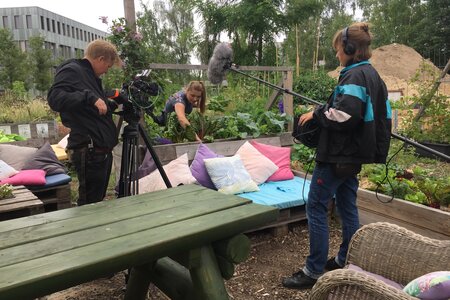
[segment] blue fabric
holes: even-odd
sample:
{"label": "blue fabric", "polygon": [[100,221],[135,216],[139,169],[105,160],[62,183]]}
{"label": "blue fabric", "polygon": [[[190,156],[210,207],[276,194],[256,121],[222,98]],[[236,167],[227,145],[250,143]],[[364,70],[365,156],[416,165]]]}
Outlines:
{"label": "blue fabric", "polygon": [[392,111],[390,103],[388,99],[386,100],[387,114],[387,119],[392,119]]}
{"label": "blue fabric", "polygon": [[46,185],[36,186],[27,186],[28,189],[33,190],[35,191],[40,189],[44,189],[55,186],[63,185],[68,183],[71,182],[71,177],[66,174],[57,174],[53,175],[49,175],[45,177],[46,181]]}
{"label": "blue fabric", "polygon": [[323,274],[328,256],[329,244],[328,217],[328,205],[329,201],[334,195],[336,200],[336,206],[342,222],[342,243],[338,252],[337,259],[340,265],[344,265],[348,249],[350,239],[359,227],[359,223],[358,210],[356,204],[356,195],[358,187],[358,181],[356,175],[340,178],[335,176],[331,164],[325,163],[317,163],[314,170],[306,209],[310,241],[310,253],[306,260],[306,265],[303,269],[304,273],[309,277],[317,279]]}
{"label": "blue fabric", "polygon": [[309,191],[310,181],[306,179],[306,181],[303,193],[302,194],[304,179],[299,177],[294,177],[294,179],[281,181],[263,183],[258,186],[260,191],[240,194],[238,196],[252,200],[254,203],[276,207],[280,209],[288,208],[298,206],[305,205]]}
{"label": "blue fabric", "polygon": [[374,120],[374,115],[372,102],[370,97],[367,93],[367,91],[365,87],[354,84],[347,84],[345,85],[337,86],[334,92],[334,98],[336,98],[336,96],[340,94],[353,96],[357,98],[363,102],[364,103],[366,103],[366,109],[364,119],[365,122],[369,122]]}

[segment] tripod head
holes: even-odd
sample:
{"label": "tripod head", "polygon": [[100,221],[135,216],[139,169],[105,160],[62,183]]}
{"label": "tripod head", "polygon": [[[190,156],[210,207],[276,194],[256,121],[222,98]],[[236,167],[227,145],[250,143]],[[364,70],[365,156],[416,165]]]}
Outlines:
{"label": "tripod head", "polygon": [[152,113],[154,107],[154,103],[151,97],[159,95],[162,89],[156,82],[152,82],[150,76],[151,71],[147,69],[136,75],[134,79],[127,83],[123,84],[121,89],[118,93],[118,97],[112,98],[119,104],[123,104],[122,111],[118,112],[117,114],[123,117],[128,124],[135,125],[139,122],[143,111],[148,113]]}

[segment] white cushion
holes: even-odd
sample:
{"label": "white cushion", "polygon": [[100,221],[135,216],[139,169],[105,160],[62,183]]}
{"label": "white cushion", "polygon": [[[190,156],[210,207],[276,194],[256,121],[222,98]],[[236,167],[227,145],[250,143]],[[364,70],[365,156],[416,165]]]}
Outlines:
{"label": "white cushion", "polygon": [[240,147],[236,153],[240,156],[243,163],[246,169],[250,175],[253,181],[258,185],[263,183],[273,174],[278,170],[278,166],[268,158],[261,153],[252,145],[247,141]]}
{"label": "white cushion", "polygon": [[18,173],[18,171],[13,168],[7,164],[7,163],[2,160],[0,160],[0,180],[2,180],[14,175]]}
{"label": "white cushion", "polygon": [[[166,165],[163,168],[173,188],[181,184],[191,184],[196,182],[195,178],[192,175],[188,163],[188,157],[187,152],[176,159],[170,162]],[[160,190],[167,189],[166,185],[158,169],[146,176],[139,179],[139,194]]]}

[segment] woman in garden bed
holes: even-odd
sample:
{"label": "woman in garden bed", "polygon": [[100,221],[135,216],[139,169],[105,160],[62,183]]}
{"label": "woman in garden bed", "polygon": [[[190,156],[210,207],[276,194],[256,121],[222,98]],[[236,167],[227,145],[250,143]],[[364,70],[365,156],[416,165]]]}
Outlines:
{"label": "woman in garden bed", "polygon": [[[206,90],[203,81],[191,81],[184,89],[177,92],[171,96],[170,96],[165,105],[164,112],[159,116],[157,116],[153,119],[160,125],[165,125],[169,114],[175,112],[177,116],[178,121],[181,127],[185,128],[191,124],[185,115],[192,113],[193,108],[199,108],[201,114],[205,113],[206,95]],[[199,137],[196,134],[196,140],[201,141]]]}

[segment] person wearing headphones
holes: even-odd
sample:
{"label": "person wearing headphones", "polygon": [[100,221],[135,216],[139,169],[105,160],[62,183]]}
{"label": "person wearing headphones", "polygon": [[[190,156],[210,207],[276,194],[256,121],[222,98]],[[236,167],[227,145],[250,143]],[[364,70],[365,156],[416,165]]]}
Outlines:
{"label": "person wearing headphones", "polygon": [[[368,60],[371,56],[370,46],[372,39],[368,24],[360,22],[338,31],[333,38],[333,47],[336,52],[336,56],[343,68],[340,73],[338,84],[326,103],[318,107],[313,111],[302,115],[299,120],[300,126],[314,119],[320,129],[316,155],[316,164],[312,177],[306,208],[308,222],[310,251],[304,267],[289,277],[283,279],[282,283],[284,287],[295,289],[310,289],[324,272],[344,267],[350,239],[360,226],[356,201],[359,182],[357,176],[361,169],[361,164],[378,163],[385,163],[390,144],[391,124],[391,112],[386,85]],[[336,256],[328,259],[329,242],[328,221],[328,203],[334,197],[342,225],[342,242]]]}

